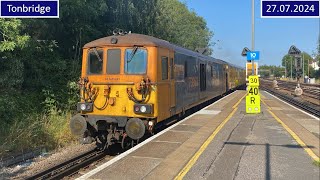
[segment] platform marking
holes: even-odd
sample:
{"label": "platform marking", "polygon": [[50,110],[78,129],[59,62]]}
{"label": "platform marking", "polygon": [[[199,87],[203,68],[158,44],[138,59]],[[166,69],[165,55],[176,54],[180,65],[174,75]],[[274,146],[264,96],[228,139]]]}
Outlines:
{"label": "platform marking", "polygon": [[267,109],[270,114],[280,123],[283,127],[296,141],[303,149],[304,147],[304,149],[310,157],[312,157],[315,161],[319,161],[320,160],[318,156],[301,140],[298,135],[287,126],[282,120],[271,111],[271,107],[270,107],[263,101],[262,101],[265,106],[267,106],[268,109]]}
{"label": "platform marking", "polygon": [[[169,127],[157,134],[151,137],[139,144],[130,149],[119,155],[107,162],[94,169],[78,178],[75,180],[84,180],[88,179],[92,176],[101,171],[107,167],[111,165],[135,151],[149,142],[160,136],[173,128],[184,122],[197,114],[198,113],[195,113],[187,117],[181,121]],[[221,101],[237,92],[236,90],[235,92],[231,93],[215,102],[203,108],[204,109],[209,107]]]}
{"label": "platform marking", "polygon": [[216,115],[220,113],[222,111],[212,110],[206,110],[205,109],[198,111],[197,115],[198,114],[209,115]]}
{"label": "platform marking", "polygon": [[302,110],[288,103],[273,95],[266,91],[263,92],[265,92],[273,97],[286,104],[297,110],[300,110],[298,111],[302,112],[307,115],[319,121],[320,121],[320,118],[317,117]]}
{"label": "platform marking", "polygon": [[237,110],[238,110],[238,106],[242,100],[247,94],[245,94],[233,107],[232,106],[233,110],[226,118],[214,131],[210,136],[202,145],[199,149],[189,161],[186,165],[179,173],[175,178],[175,180],[182,180],[183,178],[193,166],[201,155],[212,141],[218,133],[224,126],[232,117]]}

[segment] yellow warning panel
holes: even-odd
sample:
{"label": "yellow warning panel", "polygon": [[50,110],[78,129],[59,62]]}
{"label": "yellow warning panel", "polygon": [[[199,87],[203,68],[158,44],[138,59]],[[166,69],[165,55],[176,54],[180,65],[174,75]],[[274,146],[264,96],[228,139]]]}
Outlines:
{"label": "yellow warning panel", "polygon": [[[249,75],[252,75],[252,63],[251,62],[247,62],[246,65],[246,77],[247,79]],[[254,75],[258,75],[258,63],[256,62],[254,62]]]}
{"label": "yellow warning panel", "polygon": [[259,90],[258,86],[248,86],[247,89],[249,95],[261,95],[259,94]]}
{"label": "yellow warning panel", "polygon": [[247,95],[246,98],[246,113],[252,114],[259,113],[261,112],[260,103],[260,96],[258,95]]}
{"label": "yellow warning panel", "polygon": [[256,75],[250,75],[249,78],[249,86],[259,86],[259,77]]}

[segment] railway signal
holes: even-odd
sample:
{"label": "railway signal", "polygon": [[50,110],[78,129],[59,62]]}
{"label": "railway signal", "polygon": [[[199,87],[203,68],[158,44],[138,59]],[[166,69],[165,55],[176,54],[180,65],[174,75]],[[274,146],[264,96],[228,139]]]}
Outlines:
{"label": "railway signal", "polygon": [[252,75],[250,76],[249,77],[249,81],[247,89],[248,93],[246,97],[246,113],[251,114],[261,113],[260,102],[259,83],[259,79],[257,75]]}

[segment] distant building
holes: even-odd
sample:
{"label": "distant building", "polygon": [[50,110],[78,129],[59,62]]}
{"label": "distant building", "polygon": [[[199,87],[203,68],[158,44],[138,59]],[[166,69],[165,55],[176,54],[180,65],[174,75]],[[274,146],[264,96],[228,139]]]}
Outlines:
{"label": "distant building", "polygon": [[314,61],[311,61],[309,65],[315,69],[315,70],[319,70],[319,66],[317,61],[316,60],[312,60]]}

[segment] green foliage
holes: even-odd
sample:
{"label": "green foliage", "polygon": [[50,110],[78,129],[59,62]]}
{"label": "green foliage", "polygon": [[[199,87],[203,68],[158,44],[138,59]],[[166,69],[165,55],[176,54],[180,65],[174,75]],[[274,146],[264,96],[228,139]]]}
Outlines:
{"label": "green foliage", "polygon": [[265,65],[263,65],[259,67],[261,76],[270,77],[272,75],[274,77],[281,77],[285,75],[285,69],[284,67],[271,65],[272,66]]}
{"label": "green foliage", "polygon": [[80,99],[78,95],[79,91],[77,81],[81,72],[81,58],[82,48],[84,44],[95,39],[111,35],[114,28],[119,28],[137,33],[150,35],[167,40],[178,45],[194,50],[198,48],[210,48],[210,38],[214,35],[208,28],[204,19],[188,9],[186,5],[177,0],[119,0],[115,1],[105,0],[65,0],[60,2],[60,19],[0,19],[0,124],[0,140],[6,139],[8,148],[25,148],[43,145],[54,147],[62,145],[64,141],[57,142],[59,138],[70,139],[62,136],[69,136],[69,130],[67,124],[71,115],[76,108],[76,104]]}
{"label": "green foliage", "polygon": [[210,39],[212,38],[213,34],[207,27],[205,20],[197,15],[194,11],[190,12],[185,4],[175,0],[163,0],[161,1],[157,1],[157,5],[158,9],[156,20],[156,26],[157,36],[161,38],[190,49],[194,50],[197,48],[209,48],[210,44]]}
{"label": "green foliage", "polygon": [[32,114],[27,117],[23,119],[14,119],[11,125],[2,126],[0,139],[2,143],[0,145],[0,157],[4,154],[8,152],[17,152],[22,151],[26,149],[31,149],[41,147],[45,147],[49,150],[65,146],[76,140],[76,137],[72,136],[69,129],[69,122],[65,120],[71,117],[71,113],[60,113],[53,111],[49,115],[43,114]]}
{"label": "green foliage", "polygon": [[29,36],[20,34],[21,30],[21,21],[17,19],[8,19],[0,18],[0,52],[11,51],[15,50],[17,48],[21,48],[25,47],[27,42],[29,38]]}
{"label": "green foliage", "polygon": [[[295,79],[296,75],[295,60],[293,56],[287,55],[285,55],[282,59],[282,67],[283,65],[286,69],[287,73],[287,77],[291,77],[291,69],[292,71],[292,77],[294,77]],[[304,75],[308,75],[308,68],[309,66],[309,71],[312,71],[313,69],[312,67],[307,64],[310,63],[313,61],[311,56],[307,53],[302,51],[301,56],[304,63],[303,68],[304,66]]]}

